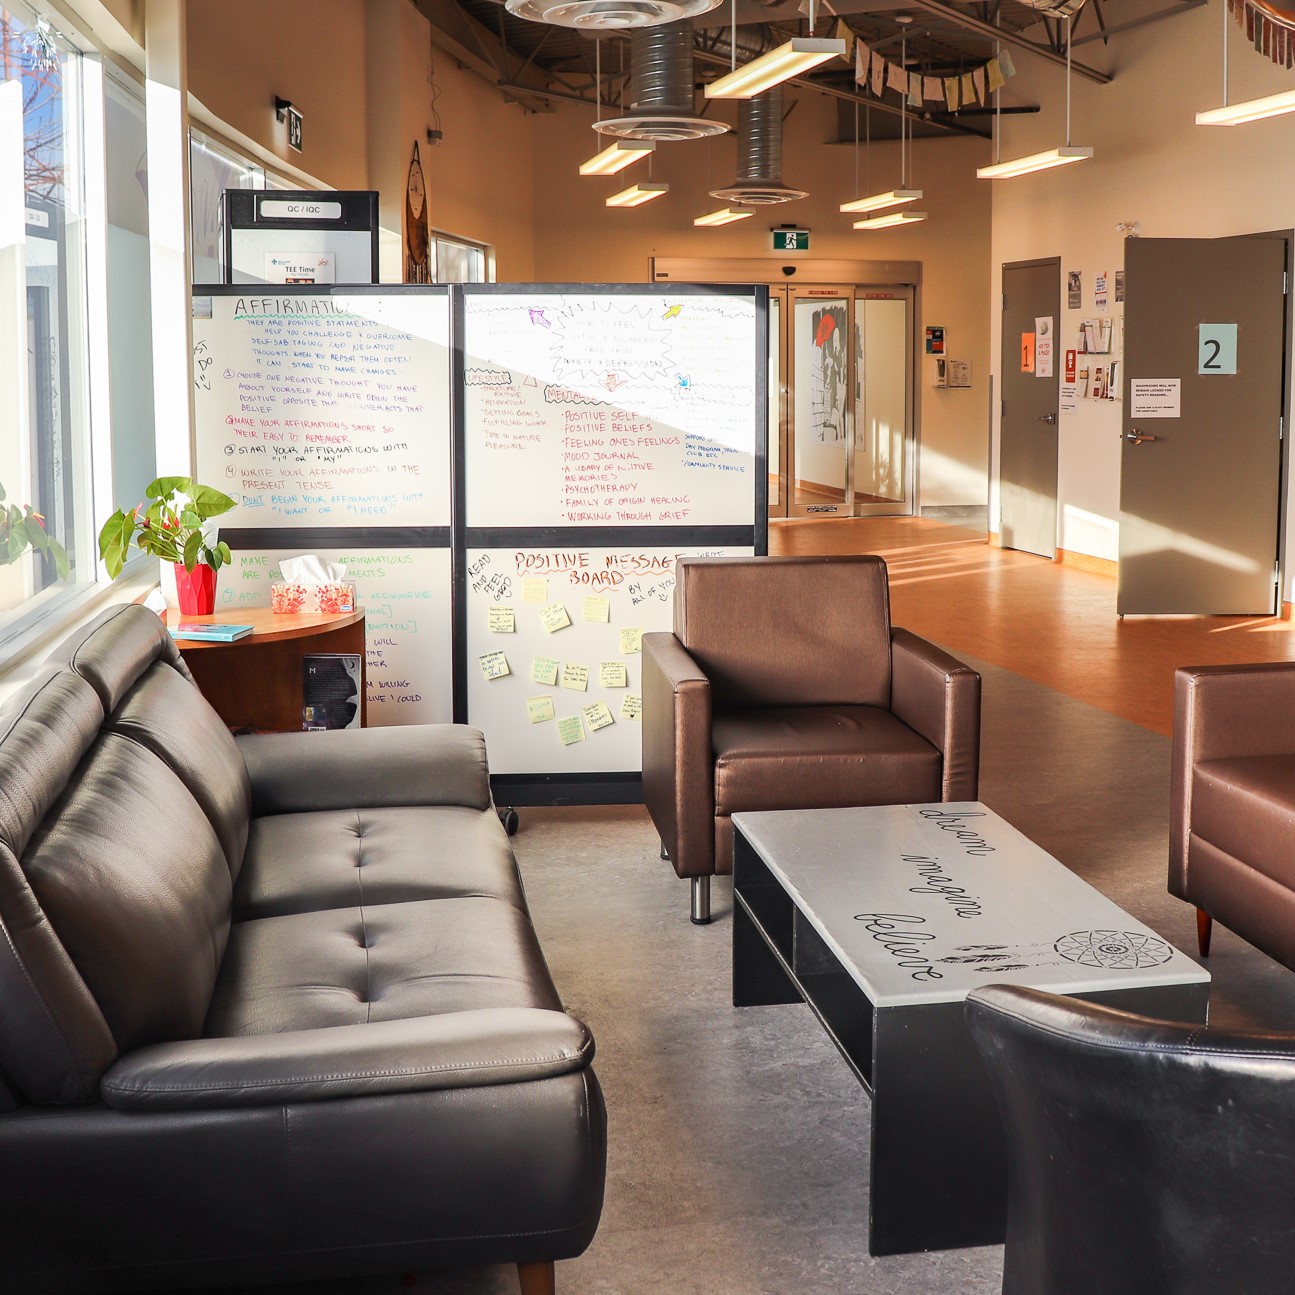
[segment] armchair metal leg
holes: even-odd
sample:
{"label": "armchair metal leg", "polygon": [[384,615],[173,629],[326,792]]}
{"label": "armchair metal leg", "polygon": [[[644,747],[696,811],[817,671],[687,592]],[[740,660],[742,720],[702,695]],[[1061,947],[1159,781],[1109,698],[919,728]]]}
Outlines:
{"label": "armchair metal leg", "polygon": [[695,924],[708,924],[711,920],[711,876],[693,876],[691,880],[691,921]]}
{"label": "armchair metal leg", "polygon": [[555,1295],[555,1282],[554,1263],[550,1261],[522,1263],[517,1264],[521,1295]]}
{"label": "armchair metal leg", "polygon": [[1198,907],[1196,911],[1197,921],[1198,947],[1201,958],[1209,955],[1211,941],[1213,920],[1211,915]]}

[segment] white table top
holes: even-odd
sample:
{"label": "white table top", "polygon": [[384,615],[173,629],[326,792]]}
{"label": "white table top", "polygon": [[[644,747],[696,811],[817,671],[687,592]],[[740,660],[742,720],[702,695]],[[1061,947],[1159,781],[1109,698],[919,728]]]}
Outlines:
{"label": "white table top", "polygon": [[1094,889],[981,803],[961,803],[736,813],[733,822],[854,980],[877,1007],[956,1001],[978,984],[1011,983],[1066,994],[1209,982],[1209,973]]}

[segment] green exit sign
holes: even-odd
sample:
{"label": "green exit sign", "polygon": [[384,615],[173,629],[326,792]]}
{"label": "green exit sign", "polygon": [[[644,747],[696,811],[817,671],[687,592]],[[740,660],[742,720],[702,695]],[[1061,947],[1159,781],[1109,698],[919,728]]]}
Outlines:
{"label": "green exit sign", "polygon": [[809,247],[810,232],[807,230],[779,229],[773,231],[773,251],[807,251]]}

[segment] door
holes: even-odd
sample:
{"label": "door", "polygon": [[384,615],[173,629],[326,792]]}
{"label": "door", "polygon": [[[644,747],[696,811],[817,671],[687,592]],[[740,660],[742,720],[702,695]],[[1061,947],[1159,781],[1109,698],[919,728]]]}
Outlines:
{"label": "door", "polygon": [[1122,423],[1119,580],[1118,613],[1272,614],[1276,611],[1286,311],[1287,239],[1279,237],[1126,240],[1125,387]]}
{"label": "door", "polygon": [[1000,541],[1003,546],[1054,558],[1056,553],[1058,450],[1057,422],[1059,389],[1054,342],[1060,311],[1060,259],[1040,260],[1003,265],[1001,381],[1002,397],[999,474]]}

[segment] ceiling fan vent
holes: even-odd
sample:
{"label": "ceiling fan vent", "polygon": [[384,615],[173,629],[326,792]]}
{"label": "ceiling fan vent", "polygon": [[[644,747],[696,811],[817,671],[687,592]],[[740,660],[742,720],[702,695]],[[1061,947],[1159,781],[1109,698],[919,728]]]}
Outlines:
{"label": "ceiling fan vent", "polygon": [[534,21],[591,32],[646,28],[687,18],[707,12],[716,7],[723,0],[506,0],[505,8],[513,15]]}
{"label": "ceiling fan vent", "polygon": [[782,87],[776,87],[752,98],[739,101],[738,145],[739,173],[737,180],[729,187],[711,191],[711,196],[728,201],[751,205],[769,205],[805,198],[808,192],[787,187],[782,181]]}

